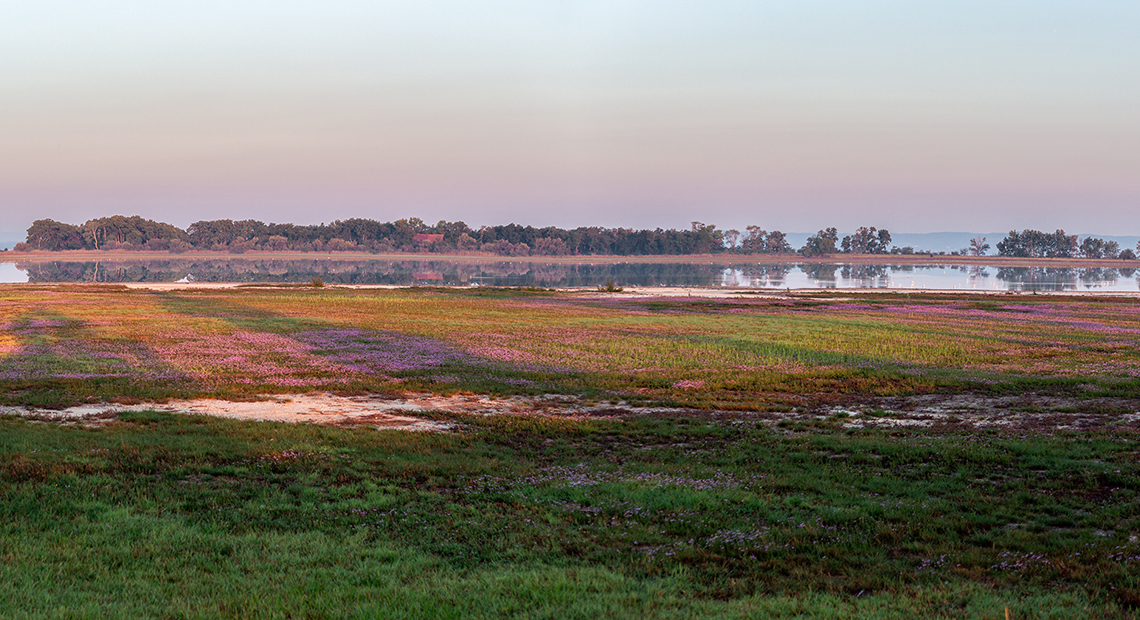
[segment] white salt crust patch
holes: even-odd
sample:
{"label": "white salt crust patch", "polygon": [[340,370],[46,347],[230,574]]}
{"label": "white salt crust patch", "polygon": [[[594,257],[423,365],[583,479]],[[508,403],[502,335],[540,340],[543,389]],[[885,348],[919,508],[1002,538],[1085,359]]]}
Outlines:
{"label": "white salt crust patch", "polygon": [[[775,426],[785,420],[806,422],[830,420],[847,429],[874,427],[933,427],[949,424],[974,428],[997,427],[1026,431],[1089,430],[1099,427],[1140,424],[1140,401],[1133,399],[1081,399],[1027,395],[1012,397],[993,397],[973,395],[924,395],[904,397],[868,398],[861,402],[840,406],[811,406],[805,397],[804,406],[788,411],[725,411],[633,406],[623,401],[597,402],[561,395],[498,397],[472,394],[447,396],[428,394],[341,396],[325,393],[263,395],[259,401],[230,401],[210,399],[175,400],[163,403],[119,404],[89,404],[58,410],[18,407],[0,407],[0,415],[13,415],[50,422],[96,424],[113,421],[123,411],[151,411],[205,415],[244,420],[348,426],[360,425],[386,429],[434,432],[458,430],[456,422],[430,419],[414,415],[431,411],[473,415],[544,416],[566,418],[617,418],[642,415],[690,415],[731,419],[735,423],[751,421]],[[1078,411],[1092,404],[1095,413]]]}

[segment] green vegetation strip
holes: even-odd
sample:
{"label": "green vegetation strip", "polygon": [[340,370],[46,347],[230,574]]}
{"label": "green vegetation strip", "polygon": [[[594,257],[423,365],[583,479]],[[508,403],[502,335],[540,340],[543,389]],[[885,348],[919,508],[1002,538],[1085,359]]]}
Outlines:
{"label": "green vegetation strip", "polygon": [[688,418],[578,421],[507,418],[466,418],[464,433],[440,435],[240,422],[139,412],[102,427],[61,426],[0,418],[0,593],[5,617],[251,617],[749,617],[826,618],[1001,617],[1008,606],[1014,618],[1118,618],[1140,603],[1137,438],[1132,434],[1039,437],[978,433],[846,431],[826,423],[789,432],[756,424]]}

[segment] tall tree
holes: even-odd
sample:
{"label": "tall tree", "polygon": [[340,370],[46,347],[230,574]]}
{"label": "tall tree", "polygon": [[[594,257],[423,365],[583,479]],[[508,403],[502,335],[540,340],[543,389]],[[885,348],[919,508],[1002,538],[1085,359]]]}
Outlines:
{"label": "tall tree", "polygon": [[1031,229],[1026,229],[1019,232],[1014,229],[1001,241],[997,245],[999,256],[1020,257],[1038,257],[1063,258],[1075,256],[1079,250],[1077,235],[1067,235],[1061,228],[1051,234]]}
{"label": "tall tree", "polygon": [[1087,237],[1080,242],[1078,251],[1081,257],[1094,259],[1109,258],[1116,258],[1120,253],[1119,244],[1114,241],[1106,241],[1102,239],[1093,237]]}
{"label": "tall tree", "polygon": [[991,246],[986,241],[986,237],[976,237],[971,240],[968,249],[969,254],[976,257],[980,257],[986,255]]}
{"label": "tall tree", "polygon": [[820,230],[817,234],[808,238],[800,251],[804,256],[808,257],[829,254],[837,253],[838,233],[835,227]]}
{"label": "tall tree", "polygon": [[740,231],[734,229],[730,229],[724,232],[724,238],[728,248],[731,250],[736,250],[737,242],[740,238]]}
{"label": "tall tree", "polygon": [[874,227],[860,227],[853,235],[845,236],[842,242],[842,251],[846,253],[867,254],[886,254],[891,241],[891,235],[886,229],[879,230]]}

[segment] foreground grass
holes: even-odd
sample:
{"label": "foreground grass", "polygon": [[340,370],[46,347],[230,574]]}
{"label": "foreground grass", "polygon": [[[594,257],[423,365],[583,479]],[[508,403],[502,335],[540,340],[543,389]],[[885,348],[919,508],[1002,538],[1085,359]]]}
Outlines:
{"label": "foreground grass", "polygon": [[830,424],[785,431],[739,420],[715,421],[695,418],[595,420],[464,418],[464,433],[440,435],[251,423],[139,412],[100,428],[67,427],[0,418],[0,598],[4,617],[734,617],[827,618],[1002,617],[1007,606],[1015,618],[1125,618],[1140,601],[1140,498],[1134,432],[1089,437],[845,430]]}

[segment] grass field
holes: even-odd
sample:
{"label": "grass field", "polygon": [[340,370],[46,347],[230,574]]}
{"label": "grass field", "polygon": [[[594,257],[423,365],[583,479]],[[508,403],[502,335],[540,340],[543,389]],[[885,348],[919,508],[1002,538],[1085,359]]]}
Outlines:
{"label": "grass field", "polygon": [[[236,398],[287,392],[569,394],[587,401],[670,407],[657,413],[592,417],[433,415],[453,419],[460,431],[434,434],[245,422],[147,412],[125,413],[110,422],[62,425],[15,417],[0,418],[0,598],[3,617],[570,617],[1005,618],[1095,618],[1132,617],[1140,603],[1140,418],[1140,307],[1132,300],[1019,296],[876,295],[744,300],[665,299],[526,291],[281,289],[157,292],[97,287],[0,289],[0,396],[7,405],[49,406],[201,396]],[[1059,417],[1094,413],[1109,421],[1090,431],[1060,424],[1033,431],[1001,425],[851,428],[841,415],[774,425],[769,414],[894,395],[1018,395],[1032,411],[1035,396],[1064,396],[1071,405]]]}

